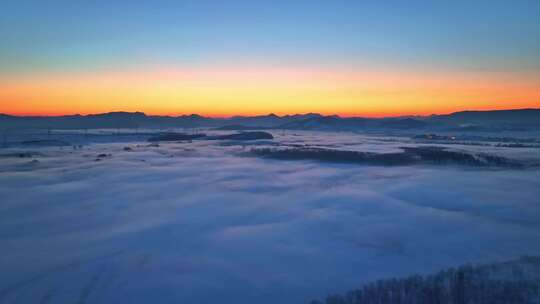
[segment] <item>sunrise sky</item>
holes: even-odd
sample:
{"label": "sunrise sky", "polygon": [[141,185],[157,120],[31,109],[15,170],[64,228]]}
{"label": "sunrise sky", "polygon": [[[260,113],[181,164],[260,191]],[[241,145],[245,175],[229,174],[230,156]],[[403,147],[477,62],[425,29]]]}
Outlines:
{"label": "sunrise sky", "polygon": [[23,115],[42,115],[83,114],[113,111],[142,111],[148,114],[177,115],[195,113],[210,116],[285,114],[315,112],[348,116],[391,116],[417,114],[445,113],[468,109],[540,108],[540,1],[482,1],[359,1],[100,1],[8,1],[3,1],[0,16],[0,113]]}

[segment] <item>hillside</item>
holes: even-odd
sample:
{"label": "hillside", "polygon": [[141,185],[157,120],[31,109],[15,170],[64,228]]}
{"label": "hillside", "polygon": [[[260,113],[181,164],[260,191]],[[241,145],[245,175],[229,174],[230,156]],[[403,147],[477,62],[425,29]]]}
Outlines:
{"label": "hillside", "polygon": [[513,304],[540,303],[540,256],[535,257],[524,257],[520,259],[507,262],[490,264],[478,266],[465,265],[455,268],[446,269],[431,275],[415,275],[404,278],[390,278],[368,283],[358,289],[349,291],[344,295],[330,295],[324,301],[314,300],[310,304],[377,304],[381,303],[392,304],[410,303],[421,304],[463,304],[467,303],[482,304]]}

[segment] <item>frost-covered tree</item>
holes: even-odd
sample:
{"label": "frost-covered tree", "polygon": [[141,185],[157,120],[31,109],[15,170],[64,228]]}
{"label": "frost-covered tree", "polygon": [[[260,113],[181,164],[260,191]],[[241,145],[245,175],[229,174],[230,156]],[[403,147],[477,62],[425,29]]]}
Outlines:
{"label": "frost-covered tree", "polygon": [[435,274],[426,276],[416,275],[404,278],[393,278],[371,282],[356,290],[352,290],[343,295],[329,295],[324,302],[315,300],[310,304],[461,304],[525,304],[540,303],[540,257],[525,257],[515,261],[478,266],[465,265],[460,267],[443,270]]}

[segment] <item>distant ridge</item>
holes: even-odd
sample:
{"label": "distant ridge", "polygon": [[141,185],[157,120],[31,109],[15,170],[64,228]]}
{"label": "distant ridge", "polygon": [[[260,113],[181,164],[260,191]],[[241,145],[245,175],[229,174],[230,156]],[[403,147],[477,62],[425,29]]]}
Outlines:
{"label": "distant ridge", "polygon": [[519,120],[520,122],[524,122],[524,120],[534,120],[529,122],[534,122],[540,120],[540,109],[527,108],[525,109],[493,110],[494,111],[462,111],[444,115],[437,115],[436,117],[440,119],[467,120],[478,120],[480,119],[494,121],[508,121]]}
{"label": "distant ridge", "polygon": [[279,129],[344,131],[349,130],[408,130],[432,128],[439,129],[455,129],[463,131],[472,130],[521,130],[540,129],[540,109],[522,109],[497,110],[483,111],[462,111],[449,114],[425,116],[411,116],[380,118],[348,117],[341,117],[337,115],[323,115],[316,113],[286,115],[280,116],[273,113],[267,115],[249,116],[235,116],[228,118],[213,118],[194,114],[175,116],[148,115],[142,112],[126,112],[122,111],[83,115],[78,114],[58,116],[19,116],[4,114],[0,114],[0,129],[42,128],[63,129],[127,128],[171,128],[178,127],[182,128],[205,127],[241,130],[269,128]]}
{"label": "distant ridge", "polygon": [[[341,118],[340,116],[335,114],[331,115],[324,115],[312,112],[304,114],[287,114],[282,116],[272,113],[265,115],[261,115],[247,116],[237,115],[226,118],[215,118],[203,116],[195,113],[191,114],[175,115],[147,115],[146,113],[138,111],[134,112],[124,111],[112,111],[110,112],[83,114],[74,114],[46,116],[42,115],[19,115],[0,113],[0,117],[39,118],[66,117],[78,117],[115,116],[134,116],[157,117],[180,118],[197,118],[220,119],[229,120],[251,118],[301,118],[324,117],[332,117]],[[393,116],[380,118],[380,119],[417,118],[442,117],[468,115],[478,114],[483,115],[499,115],[534,114],[540,113],[540,108],[521,108],[517,109],[489,110],[468,110],[458,111],[447,114],[415,115]],[[346,118],[362,118],[371,119],[369,118],[360,116]],[[378,118],[370,118],[374,119]]]}

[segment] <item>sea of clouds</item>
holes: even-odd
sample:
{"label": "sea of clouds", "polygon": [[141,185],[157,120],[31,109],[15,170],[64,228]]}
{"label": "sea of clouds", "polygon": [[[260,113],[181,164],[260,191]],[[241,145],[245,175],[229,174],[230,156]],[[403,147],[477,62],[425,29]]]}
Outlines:
{"label": "sea of clouds", "polygon": [[[141,142],[128,144],[134,151],[124,151],[125,143],[91,144],[81,149],[39,148],[40,155],[30,158],[0,157],[0,303],[235,303],[304,303],[311,299],[357,287],[366,281],[386,277],[432,272],[446,266],[506,260],[525,255],[540,255],[540,169],[495,170],[439,166],[390,167],[260,159],[243,154],[249,147],[244,144],[202,141],[189,143],[173,143],[150,147]],[[279,143],[315,143],[322,146],[351,146],[355,150],[376,151],[395,151],[401,143],[352,135],[310,134],[275,134]],[[505,148],[501,153],[532,158],[525,150]],[[1,152],[21,151],[12,147]],[[108,154],[96,162],[98,154]]]}

